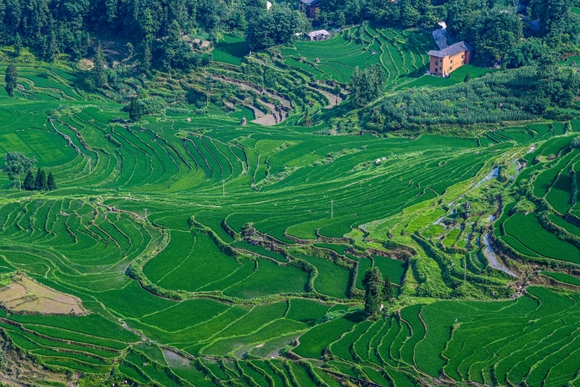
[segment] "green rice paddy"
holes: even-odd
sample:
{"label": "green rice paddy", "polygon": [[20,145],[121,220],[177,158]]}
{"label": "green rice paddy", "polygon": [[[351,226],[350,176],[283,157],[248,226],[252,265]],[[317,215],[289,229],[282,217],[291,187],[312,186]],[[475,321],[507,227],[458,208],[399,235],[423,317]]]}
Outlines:
{"label": "green rice paddy", "polygon": [[[52,370],[96,376],[112,372],[140,385],[187,386],[231,385],[294,386],[339,386],[361,378],[385,386],[413,386],[422,381],[435,385],[439,379],[455,384],[554,386],[578,379],[578,294],[569,289],[578,284],[580,225],[574,184],[578,161],[562,122],[541,122],[462,137],[423,135],[416,138],[362,136],[321,136],[289,123],[265,128],[251,123],[243,127],[228,116],[206,117],[174,113],[146,119],[142,124],[125,126],[111,119],[128,117],[119,104],[76,88],[66,69],[22,66],[20,81],[26,86],[17,99],[10,99],[0,92],[0,151],[18,150],[37,159],[37,166],[53,173],[60,189],[46,193],[16,191],[4,173],[0,178],[0,273],[25,272],[40,283],[79,298],[90,313],[85,316],[0,313],[0,328],[13,345]],[[429,40],[419,32],[368,27],[362,34],[366,51],[343,33],[317,46],[304,41],[282,51],[287,65],[314,79],[347,81],[357,63],[381,63],[392,87],[416,87],[422,79]],[[375,320],[367,320],[362,308],[364,271],[375,266],[393,283],[400,298]],[[530,263],[549,266],[538,278],[549,276],[558,287],[528,286],[483,262],[481,239],[491,229],[497,253],[504,247],[510,268],[522,274]],[[214,60],[235,65],[242,54],[240,41],[229,36],[215,49]],[[520,183],[529,190],[525,195],[510,189]],[[486,178],[495,167],[501,167],[501,176]],[[467,199],[471,204],[471,214],[460,213]],[[501,210],[500,218],[492,224],[489,217]]]}

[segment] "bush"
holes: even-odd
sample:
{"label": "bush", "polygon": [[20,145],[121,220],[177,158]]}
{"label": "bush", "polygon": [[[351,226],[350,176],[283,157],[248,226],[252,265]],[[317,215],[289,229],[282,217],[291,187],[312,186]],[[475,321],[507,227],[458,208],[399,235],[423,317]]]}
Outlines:
{"label": "bush", "polygon": [[560,74],[552,78],[531,67],[491,74],[444,89],[423,88],[420,90],[412,89],[384,98],[381,103],[365,109],[362,115],[362,121],[372,129],[380,131],[389,131],[402,129],[413,130],[423,129],[427,126],[493,124],[504,121],[514,121],[527,120],[539,117],[546,113],[551,104],[557,107],[566,107],[570,102],[570,97],[578,92],[578,77],[573,74]]}

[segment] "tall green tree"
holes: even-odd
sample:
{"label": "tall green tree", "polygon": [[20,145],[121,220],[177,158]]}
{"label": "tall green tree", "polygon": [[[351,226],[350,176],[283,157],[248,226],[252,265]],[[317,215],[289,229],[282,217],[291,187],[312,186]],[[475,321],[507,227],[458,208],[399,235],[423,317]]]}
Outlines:
{"label": "tall green tree", "polygon": [[382,276],[379,269],[376,267],[367,269],[365,273],[362,282],[365,289],[365,311],[368,315],[372,315],[379,311],[381,303],[382,297],[382,291],[383,283]]}
{"label": "tall green tree", "polygon": [[44,36],[42,46],[41,53],[43,58],[48,62],[53,62],[56,58],[58,54],[58,49],[56,35],[53,30],[48,36]]}
{"label": "tall green tree", "polygon": [[138,100],[137,98],[132,98],[130,103],[129,110],[130,119],[136,122],[140,120],[142,118],[143,114],[143,109],[142,105]]}
{"label": "tall green tree", "polygon": [[518,15],[514,13],[503,10],[493,9],[489,11],[481,12],[474,20],[465,38],[473,45],[475,52],[475,60],[484,65],[490,65],[506,56],[515,49],[523,37],[523,27]]}
{"label": "tall green tree", "polygon": [[490,8],[490,0],[451,0],[446,4],[447,12],[447,17],[446,21],[448,33],[457,40],[464,40],[475,19],[479,14],[481,12]]}
{"label": "tall green tree", "polygon": [[258,11],[255,16],[248,20],[248,25],[246,37],[247,45],[250,50],[261,50],[275,45],[288,44],[293,42],[296,32],[302,31],[307,23],[302,14],[285,6],[274,6],[270,11],[262,10]]}
{"label": "tall green tree", "polygon": [[106,68],[106,62],[102,46],[100,42],[96,50],[96,53],[94,61],[94,65],[92,71],[92,79],[94,84],[97,88],[101,88],[107,83]]}
{"label": "tall green tree", "polygon": [[45,171],[43,170],[42,169],[41,176],[41,190],[44,191],[48,190],[47,180]]}
{"label": "tall green tree", "polygon": [[532,17],[541,21],[540,25],[543,33],[547,34],[560,28],[559,24],[563,23],[566,19],[567,15],[571,10],[573,2],[569,0],[552,0],[548,1],[544,0],[531,0],[529,6],[531,10]]}
{"label": "tall green tree", "polygon": [[2,167],[2,171],[6,172],[10,180],[14,180],[14,186],[16,189],[16,179],[18,182],[18,188],[22,189],[21,179],[21,175],[26,172],[30,170],[30,169],[36,161],[34,158],[30,158],[26,157],[23,153],[15,151],[11,151],[6,154],[4,158],[4,164]]}
{"label": "tall green tree", "polygon": [[35,188],[35,180],[30,170],[29,170],[24,180],[24,189],[28,191],[33,191]]}
{"label": "tall green tree", "polygon": [[141,69],[144,73],[149,74],[152,64],[152,57],[153,59],[151,47],[152,45],[152,41],[148,39],[144,39],[141,45],[142,49],[142,59],[140,65]]}
{"label": "tall green tree", "polygon": [[17,32],[15,36],[14,43],[14,56],[16,57],[20,56],[22,47],[22,40],[20,34]]}
{"label": "tall green tree", "polygon": [[7,68],[6,70],[5,79],[6,84],[5,89],[9,96],[12,97],[14,96],[14,90],[16,89],[17,85],[18,72],[14,63],[10,63]]}
{"label": "tall green tree", "polygon": [[383,291],[382,294],[382,298],[384,301],[391,302],[395,297],[395,295],[394,290],[389,277],[387,273],[385,276]]}
{"label": "tall green tree", "polygon": [[47,184],[45,171],[39,168],[36,175],[35,182],[35,190],[42,191],[46,191],[48,187]]}
{"label": "tall green tree", "polygon": [[385,76],[380,65],[376,64],[362,71],[357,67],[354,69],[349,86],[351,93],[351,100],[356,107],[362,107],[376,99],[384,93],[384,84]]}
{"label": "tall green tree", "polygon": [[56,190],[57,188],[52,172],[51,171],[48,175],[47,180],[47,189],[50,191]]}

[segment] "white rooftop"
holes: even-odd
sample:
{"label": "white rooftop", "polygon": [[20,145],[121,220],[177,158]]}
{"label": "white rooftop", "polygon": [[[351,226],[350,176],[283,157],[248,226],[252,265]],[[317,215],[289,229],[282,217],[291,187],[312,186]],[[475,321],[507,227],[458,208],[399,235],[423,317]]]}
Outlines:
{"label": "white rooftop", "polygon": [[309,33],[308,32],[308,36],[312,37],[321,35],[326,36],[330,35],[330,33],[326,30],[315,30],[317,31],[313,31]]}

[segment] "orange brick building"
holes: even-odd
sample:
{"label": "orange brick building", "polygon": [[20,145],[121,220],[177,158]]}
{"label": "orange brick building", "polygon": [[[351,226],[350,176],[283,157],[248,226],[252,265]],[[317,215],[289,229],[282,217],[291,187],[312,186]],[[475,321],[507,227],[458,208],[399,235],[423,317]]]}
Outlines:
{"label": "orange brick building", "polygon": [[430,66],[429,70],[431,75],[446,77],[453,71],[462,66],[469,63],[471,58],[471,54],[473,50],[471,46],[464,42],[458,42],[439,51],[431,50],[428,54],[430,57]]}

